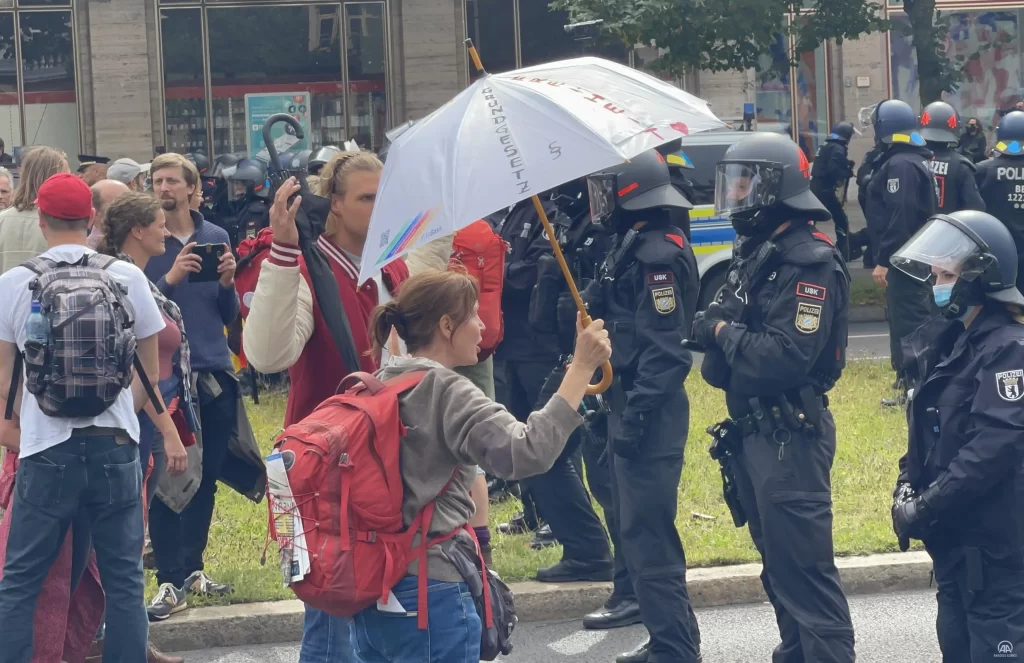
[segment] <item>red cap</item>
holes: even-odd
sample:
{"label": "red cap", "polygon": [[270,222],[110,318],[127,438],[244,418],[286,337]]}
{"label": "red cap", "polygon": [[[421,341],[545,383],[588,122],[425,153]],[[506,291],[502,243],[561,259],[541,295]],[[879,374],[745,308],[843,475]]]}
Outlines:
{"label": "red cap", "polygon": [[39,189],[35,203],[45,213],[58,219],[69,220],[88,219],[92,214],[92,191],[82,178],[70,173],[60,173],[52,176],[45,181]]}

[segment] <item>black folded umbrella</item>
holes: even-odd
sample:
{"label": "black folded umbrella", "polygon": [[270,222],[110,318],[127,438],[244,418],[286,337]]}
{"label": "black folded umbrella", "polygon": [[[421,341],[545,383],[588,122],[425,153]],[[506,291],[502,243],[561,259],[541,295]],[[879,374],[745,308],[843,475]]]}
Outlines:
{"label": "black folded umbrella", "polygon": [[301,140],[304,136],[301,126],[292,116],[282,113],[273,115],[265,122],[262,132],[269,155],[270,163],[268,168],[271,182],[271,196],[290,176],[295,176],[300,186],[301,203],[296,215],[296,223],[299,234],[299,244],[312,284],[313,293],[348,372],[358,371],[360,367],[359,355],[355,345],[348,319],[340,298],[338,283],[326,258],[315,246],[317,239],[324,231],[330,208],[330,200],[312,193],[302,171],[289,171],[282,168],[277,150],[270,135],[273,124],[283,121],[292,127],[297,138]]}

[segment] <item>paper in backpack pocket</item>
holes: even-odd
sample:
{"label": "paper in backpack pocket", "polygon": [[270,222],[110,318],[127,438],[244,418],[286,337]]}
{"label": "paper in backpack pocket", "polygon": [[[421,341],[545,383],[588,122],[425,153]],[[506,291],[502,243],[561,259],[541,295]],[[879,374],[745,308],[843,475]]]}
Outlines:
{"label": "paper in backpack pocket", "polygon": [[285,460],[280,452],[274,452],[266,458],[269,503],[280,554],[280,566],[285,586],[302,580],[310,570],[310,560],[301,517],[288,479]]}

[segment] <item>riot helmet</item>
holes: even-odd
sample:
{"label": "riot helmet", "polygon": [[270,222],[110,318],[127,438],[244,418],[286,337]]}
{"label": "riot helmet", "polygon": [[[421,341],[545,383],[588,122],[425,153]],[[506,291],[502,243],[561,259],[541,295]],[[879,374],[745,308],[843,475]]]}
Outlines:
{"label": "riot helmet", "polygon": [[267,167],[265,163],[259,160],[246,158],[239,161],[235,166],[224,169],[224,176],[228,180],[229,188],[228,195],[230,200],[237,201],[249,196],[264,198],[268,197],[267,176]]}
{"label": "riot helmet", "polygon": [[925,142],[919,131],[919,119],[907,102],[896,99],[891,99],[880,102],[875,108],[872,117],[872,122],[876,137],[884,144],[909,144],[917,146],[923,146]]}
{"label": "riot helmet", "polygon": [[312,150],[302,150],[295,152],[288,151],[279,155],[278,160],[279,165],[282,170],[293,172],[306,171],[308,166],[309,160],[312,154]]}
{"label": "riot helmet", "polygon": [[226,179],[225,169],[232,168],[236,166],[240,160],[239,157],[233,154],[222,154],[215,157],[212,177]]}
{"label": "riot helmet", "polygon": [[935,301],[947,318],[958,318],[967,314],[971,307],[983,304],[986,298],[1009,304],[1024,305],[1024,296],[1016,288],[1018,258],[1012,236],[1004,224],[991,214],[973,210],[964,210],[951,213],[934,215],[919,231],[890,258],[891,265],[918,281],[932,284]]}
{"label": "riot helmet", "polygon": [[996,144],[993,150],[1000,155],[1010,155],[1014,156],[1024,154],[1024,112],[1015,110],[1002,117],[996,129]]}
{"label": "riot helmet", "polygon": [[209,159],[206,154],[199,151],[196,151],[185,155],[185,158],[195,166],[201,177],[205,177],[210,165]]}
{"label": "riot helmet", "polygon": [[949,144],[958,142],[961,126],[959,114],[950,104],[942,101],[936,101],[925,107],[920,116],[921,134],[925,141],[937,143]]}
{"label": "riot helmet", "polygon": [[839,142],[847,145],[851,140],[855,131],[853,124],[849,122],[843,121],[838,123],[832,128],[827,140]]}
{"label": "riot helmet", "polygon": [[335,146],[324,146],[312,153],[307,162],[307,170],[310,175],[319,175],[324,166],[336,155],[342,153],[341,149]]}
{"label": "riot helmet", "polygon": [[775,134],[763,134],[742,139],[729,148],[717,166],[715,188],[715,211],[718,216],[728,216],[738,234],[749,237],[770,232],[797,213],[807,220],[825,221],[831,219],[831,215],[810,189],[810,164],[803,150],[787,136]]}
{"label": "riot helmet", "polygon": [[652,210],[691,209],[693,205],[672,184],[667,162],[657,150],[652,149],[638,155],[629,161],[592,174],[587,177],[587,186],[592,222],[612,228],[616,232],[623,231],[634,223],[645,219],[639,213]]}

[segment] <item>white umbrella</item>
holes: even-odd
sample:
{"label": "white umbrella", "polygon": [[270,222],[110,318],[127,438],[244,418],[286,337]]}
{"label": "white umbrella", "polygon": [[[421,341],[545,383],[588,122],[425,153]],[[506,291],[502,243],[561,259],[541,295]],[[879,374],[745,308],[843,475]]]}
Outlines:
{"label": "white umbrella", "polygon": [[506,73],[484,75],[448,103],[400,134],[389,148],[363,254],[359,282],[365,282],[384,265],[438,236],[446,235],[492,213],[567,182],[614,165],[681,136],[724,126],[703,100],[647,74],[604,59],[585,57],[539,65]]}

